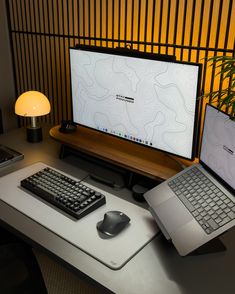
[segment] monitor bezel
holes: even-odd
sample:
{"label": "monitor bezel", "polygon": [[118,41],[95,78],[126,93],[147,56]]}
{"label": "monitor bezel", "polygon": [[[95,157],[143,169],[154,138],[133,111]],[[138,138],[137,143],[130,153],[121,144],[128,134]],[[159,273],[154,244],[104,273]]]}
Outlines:
{"label": "monitor bezel", "polygon": [[[193,132],[191,156],[189,157],[184,156],[167,151],[162,149],[147,145],[143,144],[112,134],[91,127],[74,121],[78,125],[90,129],[99,133],[105,134],[108,136],[114,137],[125,141],[131,143],[165,153],[166,154],[191,161],[193,161],[198,155],[198,142],[199,133],[201,122],[199,111],[201,107],[201,99],[197,98],[201,96],[200,94],[202,71],[202,64],[197,62],[181,61],[176,60],[176,56],[172,55],[167,55],[140,51],[131,49],[118,47],[116,48],[102,47],[86,45],[77,45],[73,47],[69,47],[70,69],[70,77],[71,99],[73,100],[72,86],[71,67],[71,56],[70,54],[71,50],[80,50],[101,53],[115,55],[126,56],[136,58],[140,58],[166,62],[176,63],[183,64],[188,64],[193,65],[198,67],[198,75],[197,92],[195,105],[194,128]],[[72,119],[74,119],[74,110],[72,105]]]}

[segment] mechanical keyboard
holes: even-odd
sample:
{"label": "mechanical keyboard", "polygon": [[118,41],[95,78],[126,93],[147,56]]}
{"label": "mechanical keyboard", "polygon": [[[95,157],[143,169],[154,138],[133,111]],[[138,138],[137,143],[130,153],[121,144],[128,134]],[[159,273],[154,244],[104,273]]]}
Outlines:
{"label": "mechanical keyboard", "polygon": [[220,227],[224,225],[235,218],[235,205],[233,201],[227,196],[210,180],[196,167],[194,167],[176,178],[170,181],[168,184],[173,191],[186,207],[198,222],[207,234],[211,233]]}
{"label": "mechanical keyboard", "polygon": [[46,167],[38,172],[26,178],[21,181],[21,186],[47,201],[78,220],[96,209],[106,203],[105,196],[101,193],[90,188],[80,181],[79,180],[75,180],[68,176],[63,174],[60,172],[48,167]]}

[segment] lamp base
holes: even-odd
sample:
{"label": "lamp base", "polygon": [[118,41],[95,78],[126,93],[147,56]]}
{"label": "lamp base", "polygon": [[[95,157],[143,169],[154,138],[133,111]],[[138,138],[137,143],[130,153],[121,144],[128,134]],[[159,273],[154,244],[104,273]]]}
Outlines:
{"label": "lamp base", "polygon": [[27,127],[27,141],[30,142],[34,143],[42,141],[42,128],[40,127]]}

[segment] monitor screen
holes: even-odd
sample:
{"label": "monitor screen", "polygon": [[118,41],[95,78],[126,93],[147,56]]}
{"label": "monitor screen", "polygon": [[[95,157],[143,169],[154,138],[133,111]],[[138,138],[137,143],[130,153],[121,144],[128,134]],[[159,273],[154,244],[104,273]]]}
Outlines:
{"label": "monitor screen", "polygon": [[78,124],[143,145],[185,158],[194,159],[194,152],[197,116],[197,97],[199,92],[201,65],[197,63],[181,62],[175,61],[171,58],[158,58],[158,55],[150,54],[141,54],[111,49],[101,49],[85,47],[70,48],[71,83],[72,91],[73,120]]}

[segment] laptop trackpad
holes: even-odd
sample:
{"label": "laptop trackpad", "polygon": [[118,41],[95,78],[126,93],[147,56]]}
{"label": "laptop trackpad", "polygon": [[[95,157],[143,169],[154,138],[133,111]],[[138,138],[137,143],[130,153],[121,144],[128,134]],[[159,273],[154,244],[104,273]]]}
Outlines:
{"label": "laptop trackpad", "polygon": [[172,197],[167,200],[159,205],[158,204],[157,210],[156,212],[158,216],[168,233],[174,232],[184,225],[194,219],[193,218],[192,216],[180,200],[176,197]]}

